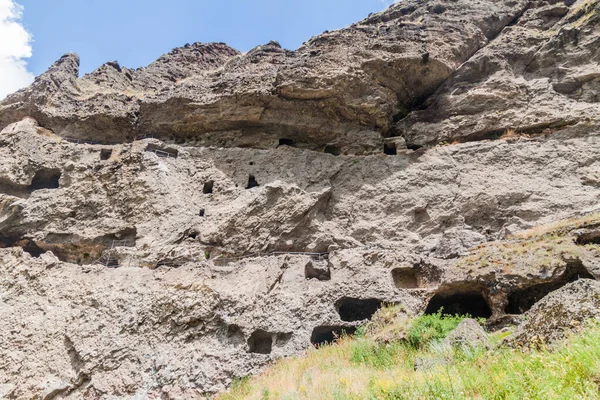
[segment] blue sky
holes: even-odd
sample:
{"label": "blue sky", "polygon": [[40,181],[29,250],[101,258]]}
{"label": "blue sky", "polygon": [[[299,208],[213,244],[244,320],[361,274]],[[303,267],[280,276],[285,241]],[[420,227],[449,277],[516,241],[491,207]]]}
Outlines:
{"label": "blue sky", "polygon": [[90,72],[108,60],[117,60],[124,66],[134,68],[146,65],[172,48],[195,42],[223,41],[243,52],[274,39],[289,49],[294,49],[307,39],[326,30],[331,30],[344,27],[365,17],[371,12],[381,11],[390,4],[391,0],[237,0],[231,1],[211,0],[15,0],[23,6],[22,24],[33,37],[32,48],[32,57],[27,60],[27,69],[37,76],[63,54],[72,51],[81,55],[81,73]]}

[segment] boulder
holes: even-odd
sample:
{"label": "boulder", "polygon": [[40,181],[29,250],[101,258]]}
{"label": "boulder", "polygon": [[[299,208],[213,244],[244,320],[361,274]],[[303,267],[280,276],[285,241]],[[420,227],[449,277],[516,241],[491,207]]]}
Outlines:
{"label": "boulder", "polygon": [[589,279],[580,279],[557,290],[545,297],[533,306],[526,314],[525,320],[511,337],[506,339],[509,344],[517,346],[536,346],[544,344],[551,344],[566,337],[569,332],[579,331],[587,320],[600,317],[600,282]]}
{"label": "boulder", "polygon": [[443,343],[450,346],[466,349],[471,348],[489,347],[489,342],[487,334],[485,331],[477,321],[468,318],[463,320],[444,340]]}

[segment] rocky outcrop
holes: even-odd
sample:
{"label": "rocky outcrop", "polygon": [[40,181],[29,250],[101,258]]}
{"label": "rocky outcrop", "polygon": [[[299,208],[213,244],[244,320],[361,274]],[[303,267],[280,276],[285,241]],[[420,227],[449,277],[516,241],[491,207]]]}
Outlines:
{"label": "rocky outcrop", "polygon": [[424,110],[412,113],[396,125],[397,134],[403,135],[410,146],[420,146],[448,142],[493,139],[505,134],[550,134],[575,125],[586,132],[597,132],[600,119],[600,78],[598,60],[598,45],[600,41],[600,2],[593,0],[569,1],[530,1],[520,16],[488,45],[463,64],[424,104]]}
{"label": "rocky outcrop", "polygon": [[518,346],[529,346],[533,347],[550,345],[571,333],[581,330],[589,319],[596,319],[600,317],[600,283],[594,280],[584,279],[572,283],[550,294],[532,307],[528,313],[525,321],[520,325],[515,333],[506,339],[508,343]]}
{"label": "rocky outcrop", "polygon": [[[383,136],[388,136],[394,119],[401,118],[424,101],[462,64],[523,12],[529,2],[521,1],[486,2],[459,1],[440,4],[415,1],[403,2],[350,27],[313,38],[294,51],[284,50],[275,42],[260,46],[245,54],[240,54],[223,44],[197,44],[174,50],[146,68],[132,71],[110,62],[82,79],[77,79],[76,56],[66,56],[28,88],[8,98],[0,104],[0,129],[29,115],[37,118],[43,126],[60,135],[126,141],[140,135],[151,134],[160,138],[181,141],[196,141],[203,145],[213,145],[264,148],[276,147],[279,139],[285,138],[304,148],[323,150],[328,143],[345,153],[382,152]],[[359,139],[358,149],[349,145]]]}
{"label": "rocky outcrop", "polygon": [[[599,277],[600,144],[594,66],[597,49],[597,1],[404,1],[347,28],[315,37],[293,52],[272,42],[242,54],[223,44],[192,44],[174,50],[146,68],[131,70],[112,61],[79,78],[77,55],[66,55],[30,86],[0,102],[0,335],[0,398],[93,398],[136,397],[188,398],[223,390],[237,377],[255,373],[273,359],[332,342],[344,332],[352,333],[385,304],[401,304],[406,314],[445,312],[487,318],[491,329],[518,322],[570,282]],[[545,228],[538,227],[568,217],[575,219]]]}
{"label": "rocky outcrop", "polygon": [[489,347],[489,340],[485,331],[479,324],[478,322],[470,318],[466,318],[451,332],[446,337],[443,342],[445,345],[457,348],[464,349],[486,348]]}

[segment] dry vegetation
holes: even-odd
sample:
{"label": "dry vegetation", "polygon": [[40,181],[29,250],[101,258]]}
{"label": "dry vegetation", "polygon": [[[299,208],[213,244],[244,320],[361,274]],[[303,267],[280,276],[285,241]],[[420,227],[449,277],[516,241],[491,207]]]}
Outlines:
{"label": "dry vegetation", "polygon": [[[490,334],[491,348],[459,349],[446,347],[440,342],[459,322],[462,317],[446,317],[439,315],[415,317],[407,314],[401,306],[389,306],[380,310],[367,325],[359,329],[355,337],[341,337],[336,344],[307,350],[306,354],[276,362],[258,377],[243,379],[235,383],[229,392],[220,396],[219,400],[246,399],[266,400],[273,399],[297,400],[304,399],[350,400],[409,399],[600,399],[600,323],[592,323],[552,351],[545,348],[512,349],[501,345],[503,338],[511,332]],[[490,266],[510,269],[513,262],[527,262],[537,266],[550,268],[570,257],[577,257],[581,251],[591,251],[600,256],[600,246],[595,244],[577,245],[574,233],[580,230],[597,229],[600,225],[600,212],[543,226],[516,234],[505,241],[481,245],[460,261],[459,268],[483,268]],[[415,371],[416,359],[436,360],[432,369]]]}
{"label": "dry vegetation", "polygon": [[[420,399],[600,399],[600,326],[594,323],[553,351],[545,349],[512,349],[497,345],[506,333],[492,335],[491,340],[495,345],[492,350],[451,348],[441,344],[441,339],[458,324],[460,317],[445,318],[435,315],[417,318],[408,328],[407,339],[384,343],[375,339],[377,335],[366,333],[368,327],[359,332],[356,337],[342,337],[336,344],[308,350],[305,355],[278,361],[258,377],[237,381],[229,392],[220,396],[219,400],[248,399],[262,400],[275,399],[297,400],[304,399],[343,400]],[[438,363],[428,370],[414,371],[415,359],[434,359]],[[390,323],[406,326],[404,316],[398,321]],[[411,334],[421,338],[416,344],[410,340]],[[394,314],[394,308],[386,308],[383,313]]]}
{"label": "dry vegetation", "polygon": [[547,268],[551,270],[563,264],[565,260],[579,258],[583,252],[591,252],[600,257],[600,245],[590,244],[583,246],[577,244],[573,233],[578,230],[587,229],[598,229],[600,225],[600,213],[594,213],[582,217],[572,218],[541,226],[515,234],[504,241],[487,243],[480,246],[461,258],[456,267],[468,270],[491,267],[502,269],[505,273],[509,273],[516,263],[525,264],[541,269]]}

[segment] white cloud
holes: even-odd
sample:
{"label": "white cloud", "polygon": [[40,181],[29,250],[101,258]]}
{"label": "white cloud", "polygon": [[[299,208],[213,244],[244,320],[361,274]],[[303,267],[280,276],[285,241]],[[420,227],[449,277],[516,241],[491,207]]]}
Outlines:
{"label": "white cloud", "polygon": [[25,59],[31,57],[32,53],[31,43],[32,37],[21,24],[21,19],[23,7],[15,2],[15,0],[0,0],[0,100],[9,94],[28,85],[33,81],[34,77],[27,69],[27,64]]}

